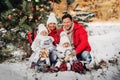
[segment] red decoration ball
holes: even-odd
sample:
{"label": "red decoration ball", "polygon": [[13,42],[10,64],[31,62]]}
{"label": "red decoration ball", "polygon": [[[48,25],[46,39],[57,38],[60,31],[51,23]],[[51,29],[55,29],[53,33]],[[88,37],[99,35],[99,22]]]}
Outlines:
{"label": "red decoration ball", "polygon": [[33,8],[32,6],[31,11],[34,12],[35,10],[34,6]]}
{"label": "red decoration ball", "polygon": [[12,15],[8,15],[8,19],[11,20],[12,19]]}

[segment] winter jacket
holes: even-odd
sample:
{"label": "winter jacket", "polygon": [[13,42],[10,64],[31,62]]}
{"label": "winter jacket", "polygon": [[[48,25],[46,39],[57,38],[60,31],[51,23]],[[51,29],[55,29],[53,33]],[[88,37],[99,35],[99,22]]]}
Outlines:
{"label": "winter jacket", "polygon": [[[86,30],[85,30],[83,25],[79,24],[75,21],[74,22],[73,35],[73,40],[75,49],[77,54],[82,53],[82,51],[86,51],[85,50],[90,52],[91,50],[91,48],[88,41],[88,36]],[[59,31],[62,32],[63,30],[63,26],[62,29]]]}
{"label": "winter jacket", "polygon": [[51,33],[49,33],[49,36],[51,36],[55,39],[54,40],[53,44],[55,45],[59,43],[60,39],[60,37],[57,31],[58,30],[51,30]]}

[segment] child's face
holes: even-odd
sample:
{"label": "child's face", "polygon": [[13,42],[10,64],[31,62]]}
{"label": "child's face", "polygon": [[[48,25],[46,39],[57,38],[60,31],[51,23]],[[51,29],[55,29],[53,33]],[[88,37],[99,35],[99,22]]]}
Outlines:
{"label": "child's face", "polygon": [[70,46],[71,45],[67,42],[66,42],[62,44],[63,48],[66,48]]}
{"label": "child's face", "polygon": [[47,36],[47,32],[45,31],[41,31],[40,35],[45,36]]}

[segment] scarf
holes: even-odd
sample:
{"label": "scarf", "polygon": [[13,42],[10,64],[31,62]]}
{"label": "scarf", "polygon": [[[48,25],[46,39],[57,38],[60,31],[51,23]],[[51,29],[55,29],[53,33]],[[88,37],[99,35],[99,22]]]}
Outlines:
{"label": "scarf", "polygon": [[63,26],[63,30],[67,33],[67,35],[70,41],[70,43],[72,47],[73,48],[74,48],[73,35],[74,30],[73,32],[74,25],[73,23],[70,30],[66,30]]}

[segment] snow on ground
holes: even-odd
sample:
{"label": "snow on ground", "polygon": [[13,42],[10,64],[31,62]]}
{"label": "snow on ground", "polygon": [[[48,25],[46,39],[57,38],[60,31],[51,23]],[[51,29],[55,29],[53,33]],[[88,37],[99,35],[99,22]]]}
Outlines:
{"label": "snow on ground", "polygon": [[87,25],[89,25],[89,27],[87,29],[89,36],[89,41],[92,47],[92,51],[91,53],[93,56],[94,57],[97,59],[95,60],[99,62],[101,59],[107,60],[111,58],[120,55],[118,54],[120,51],[120,23],[92,23]]}
{"label": "snow on ground", "polygon": [[81,74],[70,71],[61,72],[55,73],[41,73],[43,72],[37,73],[33,70],[29,68],[28,67],[28,61],[21,61],[23,62],[15,61],[13,60],[11,64],[10,61],[7,61],[1,64],[0,65],[0,80],[34,80],[120,80],[120,76],[119,78],[120,72],[120,38],[120,23],[88,23],[89,27],[86,28],[88,32],[89,36],[89,41],[92,48],[91,54],[93,58],[93,62],[92,60],[91,65],[92,67],[95,62],[98,64],[102,60],[106,61],[108,64],[108,60],[114,59],[118,59],[118,65],[107,64],[107,67],[103,67],[102,69],[94,70],[94,69],[90,72],[86,72],[86,74]]}

